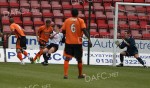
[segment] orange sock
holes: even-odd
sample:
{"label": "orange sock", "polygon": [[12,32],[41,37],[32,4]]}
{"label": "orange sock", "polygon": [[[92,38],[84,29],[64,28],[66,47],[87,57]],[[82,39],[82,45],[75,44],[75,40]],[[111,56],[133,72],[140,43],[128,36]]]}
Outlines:
{"label": "orange sock", "polygon": [[43,53],[43,52],[42,48],[36,55],[33,60],[34,61],[39,57],[40,59],[40,57]]}
{"label": "orange sock", "polygon": [[69,65],[69,61],[64,61],[64,76],[68,76],[68,71]]}
{"label": "orange sock", "polygon": [[26,56],[28,56],[28,53],[25,51],[22,53]]}
{"label": "orange sock", "polygon": [[22,55],[22,53],[17,53],[17,56],[20,60],[21,62],[23,60]]}
{"label": "orange sock", "polygon": [[79,65],[78,66],[79,76],[82,75],[82,62],[77,64]]}

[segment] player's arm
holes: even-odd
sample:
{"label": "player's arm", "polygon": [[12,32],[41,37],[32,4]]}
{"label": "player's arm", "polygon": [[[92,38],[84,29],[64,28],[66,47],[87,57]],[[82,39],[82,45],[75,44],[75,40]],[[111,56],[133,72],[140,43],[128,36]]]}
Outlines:
{"label": "player's arm", "polygon": [[129,42],[129,43],[125,41],[127,40],[124,40],[127,45],[131,47],[134,47],[135,45],[135,41],[132,37],[131,39],[130,37]]}
{"label": "player's arm", "polygon": [[65,43],[65,39],[66,31],[66,20],[63,25],[60,30],[61,30],[61,32],[63,35],[61,42],[64,43]]}
{"label": "player's arm", "polygon": [[15,29],[13,25],[11,25],[10,28],[11,31],[8,35],[9,38],[13,33],[15,30]]}
{"label": "player's arm", "polygon": [[90,45],[88,46],[92,47],[92,43],[90,39],[90,35],[86,28],[85,24],[83,20],[81,20],[79,21],[81,25],[80,25],[82,29],[81,29],[86,37],[88,38],[88,41]]}
{"label": "player's arm", "polygon": [[55,30],[56,33],[54,35],[52,30],[51,34],[50,39],[54,38],[55,35],[59,34],[59,32],[60,32],[58,28],[56,29]]}
{"label": "player's arm", "polygon": [[125,42],[124,44],[124,41],[120,42],[118,41],[119,40],[115,41],[115,43],[117,46],[118,47],[121,49],[125,48],[127,46]]}
{"label": "player's arm", "polygon": [[124,39],[122,39],[124,43],[125,43],[129,46],[131,45]]}
{"label": "player's arm", "polygon": [[42,27],[39,27],[39,29],[36,29],[36,36],[38,43],[39,41],[39,37],[43,29]]}

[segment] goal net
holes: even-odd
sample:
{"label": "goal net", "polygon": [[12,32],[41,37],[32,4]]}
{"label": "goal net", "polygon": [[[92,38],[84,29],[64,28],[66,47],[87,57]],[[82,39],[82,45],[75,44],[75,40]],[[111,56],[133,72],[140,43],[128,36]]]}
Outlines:
{"label": "goal net", "polygon": [[[146,53],[146,52],[148,53],[149,51],[144,51],[147,50],[144,44],[144,42],[140,44],[140,39],[141,40],[146,39],[144,40],[149,40],[149,38],[145,35],[149,35],[150,33],[150,29],[149,31],[150,25],[149,26],[150,19],[149,21],[150,13],[150,4],[142,3],[128,3],[120,2],[116,2],[114,11],[115,15],[114,22],[114,42],[119,39],[121,40],[122,36],[123,38],[124,32],[124,31],[129,30],[131,30],[131,33],[133,37],[134,37],[136,41],[136,46],[138,47],[140,54],[141,52]],[[116,57],[117,51],[116,46],[114,46],[113,51],[113,66],[117,65],[116,64]],[[143,52],[141,47],[145,47],[145,49],[143,49]],[[137,41],[138,39],[139,41]]]}

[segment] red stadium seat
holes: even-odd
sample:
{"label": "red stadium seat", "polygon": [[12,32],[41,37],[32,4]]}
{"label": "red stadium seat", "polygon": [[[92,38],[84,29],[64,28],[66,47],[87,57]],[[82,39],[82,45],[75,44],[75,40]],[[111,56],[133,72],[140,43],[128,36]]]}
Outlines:
{"label": "red stadium seat", "polygon": [[64,15],[61,13],[53,13],[54,17],[55,18],[59,18],[63,19]]}
{"label": "red stadium seat", "polygon": [[110,38],[110,33],[106,32],[99,32],[100,37],[105,38]]}
{"label": "red stadium seat", "polygon": [[150,3],[150,0],[145,0],[145,3]]}
{"label": "red stadium seat", "polygon": [[146,8],[142,6],[135,6],[136,10],[136,12],[141,13],[145,13],[146,12]]}
{"label": "red stadium seat", "polygon": [[106,19],[106,15],[103,14],[103,12],[96,12],[95,15],[96,13],[96,18],[97,20],[102,19]]}
{"label": "red stadium seat", "polygon": [[3,26],[4,24],[9,25],[9,17],[7,16],[2,16],[2,22]]}
{"label": "red stadium seat", "polygon": [[44,9],[51,9],[51,4],[50,6],[49,1],[41,1],[41,8]]}
{"label": "red stadium seat", "polygon": [[19,5],[18,0],[9,0],[9,3],[10,7],[19,7]]}
{"label": "red stadium seat", "polygon": [[62,2],[62,6],[66,5],[70,5],[70,0],[63,0]]}
{"label": "red stadium seat", "polygon": [[139,21],[139,22],[141,29],[146,29],[147,25],[148,25],[147,21]]}
{"label": "red stadium seat", "polygon": [[111,6],[104,6],[106,12],[112,12],[114,8]]}
{"label": "red stadium seat", "polygon": [[0,8],[0,15],[9,16],[10,14],[9,10],[7,9],[9,8],[4,7],[2,8]]}
{"label": "red stadium seat", "polygon": [[23,25],[27,25],[27,26],[31,25],[32,27],[33,23],[31,19],[31,17],[23,17]]}
{"label": "red stadium seat", "polygon": [[33,18],[34,26],[40,26],[44,24],[44,21],[43,23],[42,18]]}
{"label": "red stadium seat", "polygon": [[150,12],[150,6],[146,6],[146,9],[149,14]]}
{"label": "red stadium seat", "polygon": [[25,34],[28,35],[34,35],[35,33],[32,27],[33,26],[24,26]]}
{"label": "red stadium seat", "polygon": [[118,14],[118,19],[121,20],[127,20],[127,16],[123,14],[121,15],[122,14]]}
{"label": "red stadium seat", "polygon": [[102,0],[93,0],[93,3],[102,3],[104,1]]}
{"label": "red stadium seat", "polygon": [[105,20],[97,20],[98,28],[99,29],[107,29],[108,27],[108,23],[107,25]]}
{"label": "red stadium seat", "polygon": [[50,13],[52,12],[48,9],[43,9],[42,12],[42,14],[44,18],[47,17],[53,18],[53,13]]}
{"label": "red stadium seat", "polygon": [[131,12],[135,12],[136,11],[135,7],[131,6],[125,6],[125,8],[127,12],[130,11]]}
{"label": "red stadium seat", "polygon": [[134,0],[134,3],[144,3],[146,1],[144,0]]}
{"label": "red stadium seat", "polygon": [[137,23],[136,21],[129,21],[129,25],[131,30],[135,30],[133,29],[138,30],[140,29],[140,27]]}
{"label": "red stadium seat", "polygon": [[118,27],[120,29],[125,29],[123,30],[128,29],[129,29],[129,26],[128,26],[126,21],[119,21],[118,24],[119,24]]}
{"label": "red stadium seat", "polygon": [[139,30],[131,30],[131,35],[136,39],[141,39],[142,37],[142,36],[139,32]]}
{"label": "red stadium seat", "polygon": [[[95,23],[90,23],[91,30],[92,29],[97,30],[97,24]],[[88,25],[87,26],[88,28]]]}
{"label": "red stadium seat", "polygon": [[34,17],[42,17],[42,14],[39,9],[31,9],[32,15]]}
{"label": "red stadium seat", "polygon": [[59,5],[55,4],[52,4],[52,9],[55,10],[60,10],[61,11],[62,10],[62,6],[58,4]]}
{"label": "red stadium seat", "polygon": [[85,19],[85,15],[81,13],[79,13],[78,17],[83,18],[81,19]]}
{"label": "red stadium seat", "polygon": [[73,5],[73,8],[75,8],[79,10],[83,10],[83,6],[78,4]]}
{"label": "red stadium seat", "polygon": [[138,17],[134,15],[129,15],[131,14],[127,15],[129,21],[130,20],[138,20]]}
{"label": "red stadium seat", "polygon": [[21,8],[22,16],[25,17],[25,16],[30,17],[32,16],[32,14],[29,8]]}
{"label": "red stadium seat", "polygon": [[115,15],[111,12],[106,12],[106,16],[108,20],[113,20],[114,16]]}
{"label": "red stadium seat", "polygon": [[138,18],[141,22],[141,20],[147,21],[148,20],[148,16],[144,13],[138,13]]}
{"label": "red stadium seat", "polygon": [[10,34],[11,32],[9,25],[3,25],[3,33]]}
{"label": "red stadium seat", "polygon": [[10,15],[12,16],[16,16],[20,17],[22,13],[21,12],[19,9],[20,8],[11,8],[10,11]]}
{"label": "red stadium seat", "polygon": [[18,25],[22,25],[22,21],[21,21],[20,17],[13,17],[15,23],[20,24]]}
{"label": "red stadium seat", "polygon": [[93,32],[93,29],[90,29],[90,37],[93,38],[99,38],[99,33],[94,30]]}
{"label": "red stadium seat", "polygon": [[130,2],[130,3],[134,1],[132,0],[124,0],[124,2]]}
{"label": "red stadium seat", "polygon": [[114,28],[114,24],[113,20],[108,20],[108,23],[109,29],[113,29]]}
{"label": "red stadium seat", "polygon": [[146,34],[141,34],[143,35],[143,39],[145,39],[150,40],[150,33]]}
{"label": "red stadium seat", "polygon": [[35,0],[31,1],[33,0],[30,1],[31,5],[31,8],[40,8],[40,5],[38,1]]}
{"label": "red stadium seat", "polygon": [[51,3],[53,5],[59,5],[60,4],[60,0],[52,0]]}
{"label": "red stadium seat", "polygon": [[20,0],[20,8],[30,8],[30,3],[29,5],[28,0]]}
{"label": "red stadium seat", "polygon": [[9,5],[7,1],[8,0],[1,0],[0,3],[0,7],[8,7]]}
{"label": "red stadium seat", "polygon": [[95,11],[104,11],[104,7],[100,5],[95,5],[94,8]]}
{"label": "red stadium seat", "polygon": [[71,10],[72,9],[72,5],[62,5],[63,10]]}

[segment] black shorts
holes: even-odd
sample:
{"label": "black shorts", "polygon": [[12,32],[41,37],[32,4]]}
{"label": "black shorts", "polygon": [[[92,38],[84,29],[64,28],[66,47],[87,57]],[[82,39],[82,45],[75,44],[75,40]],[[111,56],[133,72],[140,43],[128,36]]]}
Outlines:
{"label": "black shorts", "polygon": [[55,48],[55,49],[54,53],[55,52],[58,50],[59,46],[60,45],[52,43],[46,47],[49,49],[53,47]]}
{"label": "black shorts", "polygon": [[39,41],[40,48],[44,48],[46,45],[46,41],[42,40]]}
{"label": "black shorts", "polygon": [[128,52],[130,51],[124,51],[126,52],[126,56],[135,56],[133,55],[138,54],[138,51]]}
{"label": "black shorts", "polygon": [[26,37],[25,36],[22,36],[16,40],[19,41],[20,41],[20,47],[23,49],[27,49],[26,42]]}
{"label": "black shorts", "polygon": [[[69,55],[76,58],[78,61],[82,59],[83,52],[82,45],[83,44],[65,44],[65,49],[64,50],[65,54]],[[64,56],[65,56],[65,55],[64,54]]]}

